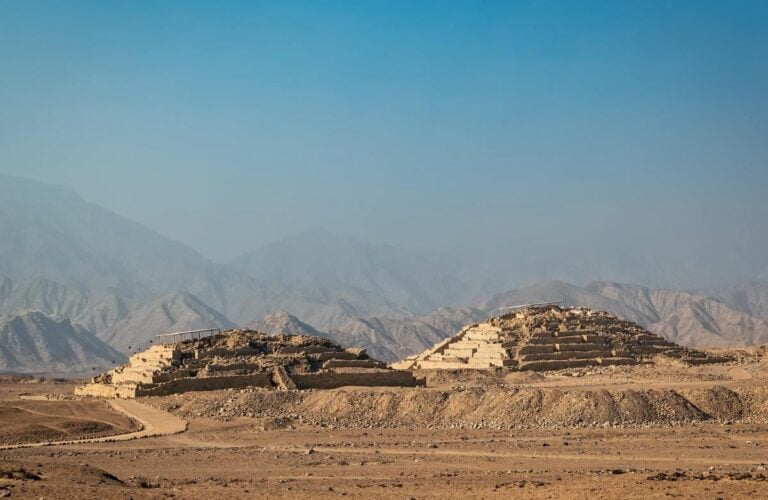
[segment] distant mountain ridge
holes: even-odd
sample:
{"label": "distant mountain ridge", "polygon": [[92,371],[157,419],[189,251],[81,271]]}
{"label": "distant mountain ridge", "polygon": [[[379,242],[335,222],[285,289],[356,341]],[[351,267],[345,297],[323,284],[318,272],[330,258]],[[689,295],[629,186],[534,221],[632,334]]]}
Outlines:
{"label": "distant mountain ridge", "polygon": [[125,356],[101,341],[80,325],[74,324],[68,319],[52,317],[39,312],[28,312],[20,315],[0,318],[0,373],[70,374],[77,373],[90,373],[107,369],[125,360]]}
{"label": "distant mountain ridge", "polygon": [[756,281],[737,287],[733,287],[720,295],[721,299],[732,308],[749,313],[751,315],[762,319],[768,323],[768,275],[764,281]]}
{"label": "distant mountain ridge", "polygon": [[610,282],[594,282],[582,287],[559,281],[548,281],[495,295],[478,306],[485,311],[498,311],[501,307],[530,302],[564,300],[571,305],[585,306],[608,311],[621,317],[638,323],[650,330],[682,345],[704,347],[738,346],[768,343],[768,323],[761,318],[731,307],[722,299],[683,291],[656,289],[635,285]]}
{"label": "distant mountain ridge", "polygon": [[[208,327],[230,327],[270,318],[266,325],[275,328],[311,328],[345,344],[365,347],[378,358],[393,360],[420,351],[464,326],[513,304],[564,299],[570,304],[603,309],[640,324],[675,341],[692,346],[742,345],[768,342],[768,281],[760,280],[710,295],[602,281],[579,286],[559,281],[548,281],[493,294],[508,287],[506,274],[489,269],[476,279],[451,260],[319,232],[302,233],[267,245],[224,264],[216,264],[186,246],[80,198],[70,189],[0,175],[0,316],[7,318],[38,312],[52,318],[69,318],[73,328],[56,327],[56,331],[79,338],[81,327],[123,352],[146,345],[160,332]],[[282,319],[282,326],[275,318],[285,310],[297,321]],[[40,356],[56,364],[56,353],[50,350],[51,357]]]}
{"label": "distant mountain ridge", "polygon": [[296,317],[291,314],[284,311],[280,311],[268,315],[260,320],[250,323],[245,327],[259,332],[271,334],[293,335],[316,336],[329,338],[328,334],[318,331],[313,327],[301,321]]}
{"label": "distant mountain ridge", "polygon": [[[294,312],[307,321],[329,328],[337,325],[349,318],[374,315],[405,315],[422,314],[441,306],[466,300],[465,285],[454,276],[445,272],[439,260],[419,253],[409,252],[387,245],[376,245],[319,231],[314,231],[291,236],[234,259],[229,265],[250,277],[263,288],[277,291],[276,297],[282,299],[274,307]],[[326,313],[316,310],[318,304],[326,304]]]}
{"label": "distant mountain ridge", "polygon": [[371,354],[383,360],[394,361],[424,349],[459,331],[462,326],[476,322],[487,315],[476,308],[455,308],[443,307],[425,315],[410,317],[389,318],[385,317],[353,318],[336,328],[330,330],[329,334],[334,340],[343,344],[365,347]]}
{"label": "distant mountain ridge", "polygon": [[46,279],[34,279],[15,282],[5,277],[0,277],[0,315],[10,315],[31,311],[38,311],[50,316],[66,317],[83,326],[91,332],[100,332],[128,315],[135,304],[113,293],[107,292],[101,295],[94,295],[83,289],[76,287],[71,287]]}
{"label": "distant mountain ridge", "polygon": [[[559,281],[547,281],[495,295],[474,307],[454,308],[441,308],[423,316],[354,318],[327,332],[336,342],[364,347],[380,359],[393,361],[418,352],[458,332],[462,327],[505,312],[506,307],[540,302],[563,301],[568,305],[589,307],[610,312],[622,318],[638,323],[652,331],[684,346],[703,347],[749,346],[768,343],[768,323],[763,319],[729,306],[723,299],[682,291],[653,289],[636,285],[607,282],[593,282],[585,286],[579,286]],[[754,286],[748,289],[753,293],[752,300],[757,304],[763,303]]]}
{"label": "distant mountain ridge", "polygon": [[[407,315],[423,313],[461,298],[462,285],[432,259],[386,245],[373,245],[324,233],[305,233],[276,242],[241,257],[226,265],[215,264],[190,248],[103,208],[86,202],[71,189],[0,175],[0,275],[18,286],[23,283],[38,282],[41,287],[63,287],[71,300],[94,304],[109,294],[128,309],[177,291],[188,292],[234,321],[243,324],[275,311],[290,310],[326,329],[358,316],[383,315]],[[18,301],[18,307],[29,307],[32,298]],[[71,310],[63,313],[73,316],[83,311]],[[62,304],[41,309],[61,309]],[[0,295],[4,283],[0,280]]]}
{"label": "distant mountain ridge", "polygon": [[357,317],[381,316],[404,317],[426,313],[447,303],[460,303],[468,297],[460,281],[439,269],[439,262],[421,254],[403,251],[388,245],[374,245],[327,233],[308,232],[279,240],[235,259],[231,263],[217,267],[217,277],[185,289],[238,323],[243,324],[279,311],[289,311],[315,327],[327,331]]}
{"label": "distant mountain ridge", "polygon": [[212,272],[212,265],[200,254],[183,245],[103,208],[86,202],[69,189],[7,176],[0,177],[0,274],[15,280],[48,279],[72,288],[79,288],[94,292],[113,290],[120,294],[139,298],[186,287],[205,277],[205,272]]}
{"label": "distant mountain ridge", "polygon": [[122,352],[141,350],[158,341],[157,334],[208,328],[218,328],[227,329],[237,326],[221,313],[208,306],[195,296],[187,292],[175,292],[138,307],[124,318],[106,329],[98,332],[97,336],[101,339]]}

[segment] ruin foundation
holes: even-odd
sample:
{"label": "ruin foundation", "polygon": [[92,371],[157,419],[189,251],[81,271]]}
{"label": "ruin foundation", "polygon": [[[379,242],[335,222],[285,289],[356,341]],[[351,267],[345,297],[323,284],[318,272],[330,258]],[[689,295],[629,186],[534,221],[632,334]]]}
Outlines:
{"label": "ruin foundation", "polygon": [[96,377],[91,382],[75,389],[75,394],[111,398],[131,398],[145,396],[159,396],[177,393],[249,387],[258,387],[282,390],[309,389],[325,389],[346,386],[414,386],[419,384],[410,372],[390,369],[384,363],[370,358],[363,349],[345,349],[327,339],[316,337],[293,335],[267,335],[247,330],[232,330],[212,337],[154,346],[130,357],[128,363]]}
{"label": "ruin foundation", "polygon": [[549,305],[529,307],[464,328],[458,334],[439,343],[428,350],[391,365],[395,369],[499,369],[545,371],[601,365],[629,365],[652,361],[657,357],[676,360],[689,365],[730,361],[729,358],[709,355],[701,351],[682,347],[648,331],[634,323],[620,319],[608,313],[584,308],[565,308]]}

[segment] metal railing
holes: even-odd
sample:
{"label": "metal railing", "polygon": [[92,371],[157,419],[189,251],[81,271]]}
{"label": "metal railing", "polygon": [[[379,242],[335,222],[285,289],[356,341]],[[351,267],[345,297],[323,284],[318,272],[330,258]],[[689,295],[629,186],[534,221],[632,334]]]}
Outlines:
{"label": "metal railing", "polygon": [[543,307],[552,306],[565,307],[566,303],[565,299],[560,301],[548,302],[514,305],[512,306],[500,307],[493,310],[516,310],[528,308]]}
{"label": "metal railing", "polygon": [[211,328],[209,329],[202,329],[186,331],[162,334],[156,335],[159,338],[165,339],[161,342],[165,344],[171,343],[171,344],[180,342],[184,340],[193,339],[200,339],[209,336],[217,335],[221,333],[221,328]]}

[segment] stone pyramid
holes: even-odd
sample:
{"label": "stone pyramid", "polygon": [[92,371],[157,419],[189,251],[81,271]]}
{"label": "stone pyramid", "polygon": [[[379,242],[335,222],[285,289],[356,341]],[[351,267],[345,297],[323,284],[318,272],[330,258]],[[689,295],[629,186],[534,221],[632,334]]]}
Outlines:
{"label": "stone pyramid", "polygon": [[620,319],[606,312],[582,308],[562,308],[557,305],[528,306],[465,328],[456,335],[437,344],[430,349],[392,365],[395,369],[488,369],[499,368],[541,371],[599,365],[627,365],[650,361],[657,356],[672,358],[688,364],[697,364],[728,361],[723,358],[710,356],[703,352],[680,346],[648,331],[634,323]]}
{"label": "stone pyramid", "polygon": [[185,392],[250,387],[286,390],[315,388],[320,389],[344,386],[412,386],[417,384],[411,373],[388,369],[385,364],[369,357],[364,349],[344,348],[326,338],[303,335],[269,335],[250,330],[231,330],[216,335],[153,346],[131,356],[128,363],[96,377],[89,383],[75,389],[76,394],[88,396],[130,398],[141,396],[156,396]]}

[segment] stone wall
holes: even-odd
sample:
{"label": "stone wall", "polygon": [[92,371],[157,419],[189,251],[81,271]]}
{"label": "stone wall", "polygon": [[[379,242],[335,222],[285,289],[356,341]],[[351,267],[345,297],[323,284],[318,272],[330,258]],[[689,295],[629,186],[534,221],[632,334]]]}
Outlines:
{"label": "stone wall", "polygon": [[98,383],[89,383],[82,386],[75,387],[74,391],[74,395],[97,397],[112,399],[117,398],[127,399],[136,397],[136,385],[130,384],[126,384],[114,385]]}
{"label": "stone wall", "polygon": [[390,371],[350,373],[339,373],[327,372],[308,374],[293,374],[291,376],[298,389],[329,389],[347,386],[394,386],[413,387],[424,384],[416,379],[410,371],[404,371],[388,370]]}
{"label": "stone wall", "polygon": [[272,387],[272,382],[268,373],[257,373],[257,374],[230,376],[220,376],[196,378],[187,378],[172,380],[166,383],[150,385],[140,386],[136,389],[135,396],[159,396],[192,391],[207,391],[233,388],[233,389],[249,387]]}

